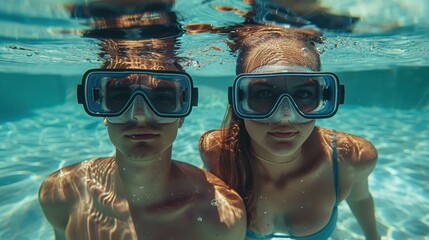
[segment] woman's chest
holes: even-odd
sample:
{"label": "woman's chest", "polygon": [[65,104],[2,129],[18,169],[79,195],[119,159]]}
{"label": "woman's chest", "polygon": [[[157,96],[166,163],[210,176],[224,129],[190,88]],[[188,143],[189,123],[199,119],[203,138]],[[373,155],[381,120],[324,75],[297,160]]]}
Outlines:
{"label": "woman's chest", "polygon": [[301,176],[297,178],[286,178],[279,182],[269,181],[260,182],[259,190],[255,200],[256,204],[254,215],[254,219],[250,227],[260,233],[269,234],[275,232],[289,233],[295,235],[310,235],[322,229],[330,220],[336,200],[336,188],[333,173],[332,171],[320,171],[310,174]]}

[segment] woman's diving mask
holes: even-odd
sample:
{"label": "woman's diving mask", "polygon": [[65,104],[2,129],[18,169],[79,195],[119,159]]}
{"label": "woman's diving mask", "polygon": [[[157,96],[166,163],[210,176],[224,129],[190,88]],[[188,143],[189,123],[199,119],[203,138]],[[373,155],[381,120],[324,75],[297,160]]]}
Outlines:
{"label": "woman's diving mask", "polygon": [[193,106],[197,106],[198,100],[198,89],[193,87],[192,79],[187,73],[180,72],[142,70],[134,70],[130,69],[122,70],[117,69],[105,70],[94,69],[86,72],[83,77],[82,82],[77,88],[78,102],[84,105],[85,111],[92,116],[97,116],[106,117],[109,122],[114,123],[128,123],[135,119],[137,114],[144,115],[149,121],[157,123],[171,123],[190,114]]}
{"label": "woman's diving mask", "polygon": [[278,70],[274,73],[263,73],[264,71],[260,69],[255,70],[249,74],[241,74],[236,77],[232,87],[229,88],[229,99],[236,114],[243,119],[249,119],[261,122],[268,123],[278,122],[286,119],[290,122],[295,123],[301,123],[310,121],[313,119],[319,119],[332,117],[336,113],[338,106],[344,102],[344,86],[340,84],[338,77],[332,73],[308,71],[308,68],[299,67],[279,68],[279,66],[274,65],[269,67],[269,71]]}

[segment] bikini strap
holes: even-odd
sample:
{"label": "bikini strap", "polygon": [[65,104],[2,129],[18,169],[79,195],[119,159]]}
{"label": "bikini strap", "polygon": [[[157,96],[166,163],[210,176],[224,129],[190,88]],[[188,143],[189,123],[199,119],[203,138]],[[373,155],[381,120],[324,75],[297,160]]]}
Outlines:
{"label": "bikini strap", "polygon": [[339,179],[338,162],[337,143],[336,137],[337,138],[335,129],[333,129],[333,136],[332,140],[333,150],[333,160],[332,158],[333,165],[334,179],[334,183],[336,195],[336,201],[335,205],[338,206],[339,202],[340,191],[339,186]]}

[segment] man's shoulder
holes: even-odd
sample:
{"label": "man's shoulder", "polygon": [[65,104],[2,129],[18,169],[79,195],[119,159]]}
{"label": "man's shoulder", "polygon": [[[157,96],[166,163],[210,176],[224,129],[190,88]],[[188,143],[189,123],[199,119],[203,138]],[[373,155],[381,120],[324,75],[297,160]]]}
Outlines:
{"label": "man's shoulder", "polygon": [[240,196],[231,188],[220,179],[209,172],[187,163],[181,162],[177,164],[181,169],[185,169],[183,172],[191,179],[195,188],[195,192],[198,197],[193,198],[192,203],[192,212],[206,213],[201,215],[206,216],[206,219],[200,219],[205,223],[203,229],[199,229],[202,231],[212,232],[214,237],[217,235],[221,236],[225,239],[244,239],[245,232],[247,223],[245,206]]}
{"label": "man's shoulder", "polygon": [[72,201],[75,192],[77,187],[86,179],[88,171],[91,171],[93,165],[97,165],[101,163],[106,162],[106,158],[96,158],[90,160],[77,163],[64,167],[54,172],[47,177],[43,182],[39,190],[39,197],[41,202],[68,202]]}
{"label": "man's shoulder", "polygon": [[174,161],[175,165],[179,167],[183,173],[184,174],[189,178],[190,178],[196,183],[214,185],[212,186],[217,186],[221,188],[225,188],[230,189],[230,187],[222,180],[210,172],[206,170],[196,166],[192,164],[181,161]]}
{"label": "man's shoulder", "polygon": [[[213,195],[213,199],[221,200],[227,202],[224,204],[233,204],[230,206],[240,209],[244,209],[244,205],[242,200],[238,193],[237,193],[222,180],[213,174],[208,171],[188,163],[175,161],[176,163],[182,170],[193,182],[196,187],[200,189],[212,189],[205,192],[209,195]],[[216,200],[212,203],[215,204]]]}
{"label": "man's shoulder", "polygon": [[[237,193],[222,180],[213,174],[205,170],[191,164],[183,162],[177,162],[178,166],[183,169],[185,169],[184,172],[187,176],[191,178],[197,188],[206,190],[204,193],[209,196],[202,196],[202,199],[206,197],[210,200],[210,205],[215,206],[224,211],[229,212],[231,211],[236,213],[238,215],[236,216],[245,214],[245,209],[244,204],[241,198],[238,193]],[[203,193],[203,191],[198,192]]]}

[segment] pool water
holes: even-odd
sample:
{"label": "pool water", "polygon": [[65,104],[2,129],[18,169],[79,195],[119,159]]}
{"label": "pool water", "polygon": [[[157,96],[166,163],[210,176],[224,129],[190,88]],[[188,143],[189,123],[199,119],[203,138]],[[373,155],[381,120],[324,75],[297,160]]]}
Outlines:
{"label": "pool water", "polygon": [[[387,239],[429,239],[429,78],[429,16],[425,15],[429,10],[429,4],[424,1],[357,1],[323,0],[322,3],[339,13],[352,13],[363,18],[354,33],[327,31],[325,44],[321,45],[323,70],[337,72],[347,89],[346,104],[341,106],[335,117],[318,121],[317,125],[336,129],[364,137],[374,144],[379,154],[379,162],[370,177],[370,188],[375,201],[378,226],[381,234]],[[45,0],[41,1],[2,1],[0,13],[0,54],[0,122],[0,239],[54,239],[52,228],[45,219],[38,204],[37,195],[41,183],[49,174],[62,167],[98,156],[112,155],[114,150],[101,119],[87,116],[81,105],[76,104],[75,88],[85,70],[98,67],[102,61],[97,55],[98,47],[95,39],[84,39],[76,32],[87,27],[84,22],[70,18],[62,6],[68,1]],[[224,115],[226,103],[226,89],[234,74],[234,57],[228,52],[222,36],[206,33],[182,36],[180,55],[186,57],[186,70],[192,75],[200,93],[199,104],[186,119],[173,148],[173,158],[201,166],[197,146],[199,137],[204,131],[219,127]],[[175,7],[184,25],[194,23],[207,23],[219,26],[243,21],[240,15],[230,12],[220,12],[211,6],[216,5],[232,6],[245,10],[249,7],[241,1],[178,1]],[[359,226],[345,203],[341,203],[337,228],[331,239],[364,239]],[[215,13],[220,18],[212,18]]]}

